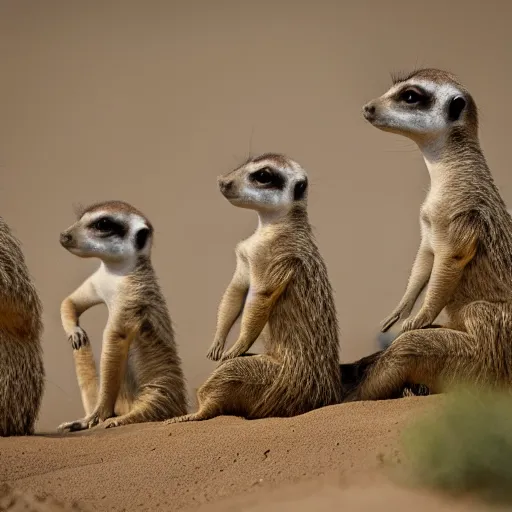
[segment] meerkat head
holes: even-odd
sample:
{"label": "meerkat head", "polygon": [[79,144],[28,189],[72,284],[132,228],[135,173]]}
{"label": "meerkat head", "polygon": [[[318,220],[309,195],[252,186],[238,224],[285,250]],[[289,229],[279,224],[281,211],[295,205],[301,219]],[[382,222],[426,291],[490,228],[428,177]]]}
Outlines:
{"label": "meerkat head", "polygon": [[149,257],[152,243],[153,227],[146,217],[132,206],[122,201],[108,201],[90,206],[78,213],[78,220],[66,230],[60,234],[60,244],[70,252],[80,257],[96,257],[107,262],[119,262],[139,256],[145,256]]}
{"label": "meerkat head", "polygon": [[280,154],[265,154],[249,160],[244,164],[236,169],[218,178],[219,187],[223,195],[235,206],[256,210],[261,213],[285,213],[295,206],[306,204],[308,188],[308,180],[306,171],[296,162]]}
{"label": "meerkat head", "polygon": [[382,130],[404,135],[419,143],[448,135],[457,128],[462,129],[473,136],[477,135],[478,125],[477,106],[469,93],[451,73],[435,69],[422,69],[407,76],[394,78],[392,87],[384,94],[378,98],[371,101],[363,106],[363,115],[372,125]]}

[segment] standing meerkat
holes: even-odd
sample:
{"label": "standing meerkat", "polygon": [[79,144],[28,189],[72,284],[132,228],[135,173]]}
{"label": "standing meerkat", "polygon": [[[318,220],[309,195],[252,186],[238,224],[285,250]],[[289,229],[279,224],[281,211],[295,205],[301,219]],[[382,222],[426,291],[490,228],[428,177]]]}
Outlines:
{"label": "standing meerkat", "polygon": [[[151,421],[158,421],[185,414],[187,410],[185,384],[170,317],[152,265],[150,256],[153,237],[153,227],[147,218],[131,205],[120,201],[110,201],[92,205],[80,214],[78,221],[60,235],[60,242],[69,252],[83,258],[95,257],[101,260],[100,268],[61,303],[61,315],[63,327],[72,345],[76,372],[86,416],[81,420],[60,424],[59,431],[89,429],[101,422],[108,427]],[[101,303],[106,304],[109,315],[103,338],[99,383],[92,350],[86,333],[79,324],[79,316],[93,306]]]}
{"label": "standing meerkat", "polygon": [[[299,164],[279,154],[266,154],[252,159],[233,171],[219,178],[219,186],[222,193],[234,206],[256,210],[260,222],[255,233],[236,247],[236,270],[219,306],[215,339],[206,357],[221,363],[198,391],[199,410],[195,413],[172,419],[168,423],[203,420],[222,415],[238,415],[250,419],[274,416],[292,416],[341,401],[341,390],[337,314],[327,270],[314,239],[307,212],[308,176]],[[240,335],[232,348],[224,352],[225,341],[235,321],[242,314]],[[263,330],[265,353],[258,355],[246,354]]]}
{"label": "standing meerkat", "polygon": [[25,259],[19,243],[4,220],[0,216],[0,436],[11,436],[32,435],[40,408],[44,389],[45,373],[42,356],[41,337],[43,329],[42,322],[42,306],[26,265]]}
{"label": "standing meerkat", "polygon": [[[426,385],[433,393],[446,390],[453,384],[466,381],[491,385],[511,384],[512,371],[512,220],[493,180],[479,143],[477,106],[471,95],[451,73],[435,69],[423,69],[395,81],[388,92],[364,106],[364,116],[375,128],[409,137],[419,146],[430,174],[431,187],[420,211],[421,241],[405,293],[398,306],[382,324],[383,332],[402,319],[402,332],[369,369],[356,394],[361,399],[388,399],[406,382]],[[423,303],[416,315],[410,316],[418,295],[427,287]],[[434,328],[432,324],[444,308],[447,318],[445,325]]]}

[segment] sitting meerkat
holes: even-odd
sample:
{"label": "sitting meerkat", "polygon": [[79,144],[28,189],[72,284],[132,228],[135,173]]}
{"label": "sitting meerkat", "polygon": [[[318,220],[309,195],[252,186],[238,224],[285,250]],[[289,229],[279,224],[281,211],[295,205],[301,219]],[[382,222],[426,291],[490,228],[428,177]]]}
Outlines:
{"label": "sitting meerkat", "polygon": [[[63,247],[73,254],[83,258],[95,257],[101,259],[101,266],[81,286],[62,302],[61,313],[63,327],[73,348],[76,372],[86,416],[81,420],[64,423],[59,426],[59,431],[88,429],[102,422],[105,427],[160,420],[185,414],[187,410],[185,384],[170,317],[152,265],[150,256],[153,236],[153,227],[147,218],[131,205],[120,201],[110,201],[92,205],[80,214],[78,221],[61,234],[60,241]],[[99,383],[92,350],[86,333],[79,324],[79,316],[91,307],[101,303],[106,304],[109,315],[103,338]]]}
{"label": "sitting meerkat", "polygon": [[[280,154],[266,154],[253,159],[218,179],[221,192],[234,206],[256,210],[259,222],[256,232],[236,247],[237,264],[235,272],[219,306],[216,335],[208,354],[209,359],[221,362],[212,375],[197,391],[199,410],[195,413],[171,419],[167,423],[204,420],[220,415],[238,415],[249,419],[273,416],[291,416],[340,402],[341,388],[337,315],[326,267],[315,242],[307,213],[308,178],[304,169],[297,163]],[[233,347],[224,352],[225,341],[235,321],[242,314],[240,335]],[[246,354],[264,329],[265,354]]]}
{"label": "sitting meerkat", "polygon": [[[479,142],[477,106],[471,94],[450,72],[434,69],[422,69],[404,77],[399,77],[385,94],[364,106],[364,117],[374,126],[381,130],[405,136],[414,141],[422,152],[431,180],[430,189],[420,211],[421,240],[404,295],[397,307],[382,324],[383,332],[402,319],[402,332],[385,351],[376,357],[352,398],[365,400],[392,398],[405,383],[425,385],[433,394],[447,390],[453,385],[467,382],[495,386],[509,386],[512,373],[512,355],[510,342],[512,337],[512,219],[495,184]],[[426,292],[421,308],[412,316],[413,307],[424,287]],[[443,309],[447,319],[443,326],[433,326],[434,322]]]}

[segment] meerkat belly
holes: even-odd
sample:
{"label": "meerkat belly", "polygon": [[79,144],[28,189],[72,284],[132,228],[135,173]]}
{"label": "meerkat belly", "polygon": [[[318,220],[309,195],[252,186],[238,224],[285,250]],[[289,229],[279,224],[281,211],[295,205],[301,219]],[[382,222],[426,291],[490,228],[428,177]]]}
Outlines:
{"label": "meerkat belly", "polygon": [[129,355],[128,364],[136,378],[135,384],[137,388],[167,378],[176,364],[177,353],[170,344],[164,339],[150,338],[144,337],[137,337],[131,344]]}

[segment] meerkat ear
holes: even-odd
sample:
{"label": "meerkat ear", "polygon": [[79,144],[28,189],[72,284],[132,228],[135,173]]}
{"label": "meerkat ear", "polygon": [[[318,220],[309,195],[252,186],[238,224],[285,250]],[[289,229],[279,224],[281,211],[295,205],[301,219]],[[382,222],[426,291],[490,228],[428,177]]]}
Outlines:
{"label": "meerkat ear", "polygon": [[146,227],[145,227],[136,232],[135,241],[136,247],[138,251],[142,250],[145,246],[149,237],[150,233],[150,229]]}
{"label": "meerkat ear", "polygon": [[307,179],[306,179],[299,181],[295,184],[294,189],[294,201],[298,201],[303,199],[305,195],[308,185]]}
{"label": "meerkat ear", "polygon": [[456,96],[450,101],[449,108],[449,117],[450,121],[457,121],[466,105],[466,100],[461,96]]}

